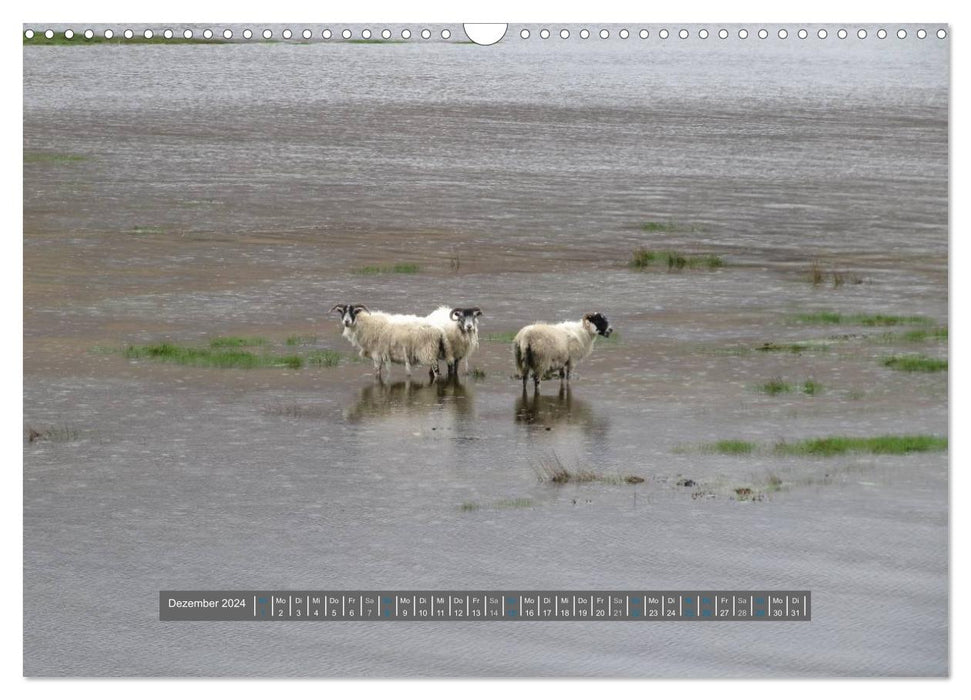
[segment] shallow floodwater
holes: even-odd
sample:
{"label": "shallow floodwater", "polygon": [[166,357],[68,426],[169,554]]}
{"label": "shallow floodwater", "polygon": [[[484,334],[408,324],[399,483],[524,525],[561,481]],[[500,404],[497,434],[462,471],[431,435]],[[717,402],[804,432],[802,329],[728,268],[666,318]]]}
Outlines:
{"label": "shallow floodwater", "polygon": [[[520,41],[517,28],[493,48],[453,43],[24,47],[24,668],[27,675],[588,676],[728,677],[947,674],[947,453],[786,458],[769,449],[778,441],[837,435],[948,434],[947,373],[900,373],[881,364],[892,353],[948,357],[946,340],[903,340],[904,327],[813,324],[796,318],[813,311],[926,317],[934,328],[947,326],[948,40],[699,40]],[[814,598],[812,623],[678,625],[613,623],[243,625],[157,622],[159,589],[810,589]],[[383,384],[352,356],[329,309],[347,301],[391,311],[427,313],[440,303],[482,306],[481,348],[471,361],[485,375],[435,382],[397,367]],[[505,335],[534,320],[576,319],[589,310],[606,313],[617,333],[581,365],[569,389],[552,380],[523,396]],[[125,359],[121,348],[162,341],[203,346],[216,336],[261,336],[279,353],[332,349],[346,354],[337,367],[214,369]],[[635,247],[722,256],[720,268],[634,271],[626,263]],[[571,470],[595,472],[599,482],[559,485],[538,478],[557,460]],[[756,389],[771,380],[819,382],[821,392],[768,395]],[[719,455],[701,447],[736,438],[760,445],[750,456]],[[421,264],[418,274],[361,274],[361,266]],[[759,351],[765,344],[809,343],[802,352]],[[825,277],[820,285],[808,281],[813,260]],[[760,500],[738,500],[736,488],[749,488]]]}

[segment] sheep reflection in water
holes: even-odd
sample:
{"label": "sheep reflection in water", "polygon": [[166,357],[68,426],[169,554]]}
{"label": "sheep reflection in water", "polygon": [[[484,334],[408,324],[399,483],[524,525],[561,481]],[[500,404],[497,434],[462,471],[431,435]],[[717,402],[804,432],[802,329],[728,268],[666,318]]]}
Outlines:
{"label": "sheep reflection in water", "polygon": [[578,426],[584,433],[602,435],[607,431],[609,422],[605,417],[597,415],[590,403],[584,400],[574,397],[569,385],[562,385],[556,395],[543,395],[536,391],[530,395],[524,390],[515,403],[515,421],[533,428],[549,429],[557,425]]}
{"label": "sheep reflection in water", "polygon": [[440,378],[429,382],[401,381],[390,383],[376,382],[361,389],[358,402],[345,411],[345,418],[350,421],[359,421],[364,419],[406,415],[442,410],[457,417],[471,417],[473,410],[473,392],[455,376],[446,378]]}

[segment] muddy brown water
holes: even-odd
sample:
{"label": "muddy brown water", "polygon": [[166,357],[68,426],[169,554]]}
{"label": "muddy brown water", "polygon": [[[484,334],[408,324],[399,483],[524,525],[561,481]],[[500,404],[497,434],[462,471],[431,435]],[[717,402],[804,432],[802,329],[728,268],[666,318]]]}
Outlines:
{"label": "muddy brown water", "polygon": [[[764,448],[744,457],[706,453],[702,444],[733,438],[760,444],[833,435],[948,434],[947,374],[898,373],[880,364],[888,354],[916,352],[947,358],[947,343],[884,338],[907,329],[800,323],[795,315],[814,311],[927,316],[935,326],[947,325],[947,41],[755,42],[504,43],[490,50],[456,44],[24,47],[24,664],[27,675],[415,676],[424,675],[746,676],[941,675],[947,672],[947,454],[783,458]],[[587,624],[235,625],[157,622],[158,590],[221,588],[407,589],[810,588],[815,608],[812,623],[679,625]],[[421,372],[406,383],[401,366],[381,385],[351,356],[329,307],[349,301],[392,311],[429,311],[442,302],[482,306],[482,346],[472,361],[486,376],[430,384]],[[567,390],[553,380],[523,397],[505,340],[488,340],[536,320],[576,319],[589,310],[607,314],[618,338],[598,343]],[[332,349],[346,354],[337,367],[214,369],[128,360],[118,351],[126,345],[165,341],[196,345],[229,335],[266,337],[275,353]],[[637,246],[721,255],[726,265],[715,270],[632,270],[625,265]],[[606,477],[602,482],[556,485],[536,477],[553,460]],[[822,384],[818,395],[759,393],[758,386],[775,379]],[[358,268],[401,262],[421,264],[418,274],[360,274]],[[769,343],[811,342],[803,352],[759,352]],[[827,276],[820,286],[808,282],[813,259]],[[28,443],[27,429],[60,429]],[[284,344],[292,334],[311,339],[295,349]],[[734,500],[744,486],[763,500]]]}

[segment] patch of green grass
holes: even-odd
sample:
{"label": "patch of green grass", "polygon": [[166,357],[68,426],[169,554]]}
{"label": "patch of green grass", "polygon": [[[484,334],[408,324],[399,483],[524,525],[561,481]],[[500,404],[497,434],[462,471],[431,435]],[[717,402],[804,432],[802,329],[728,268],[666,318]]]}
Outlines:
{"label": "patch of green grass", "polygon": [[816,343],[816,344],[806,342],[784,343],[766,342],[755,349],[762,352],[785,352],[798,353],[810,350],[828,350],[828,346]]}
{"label": "patch of green grass", "polygon": [[485,371],[478,367],[472,367],[469,374],[471,378],[475,380],[480,381],[485,379],[487,375]]}
{"label": "patch of green grass", "polygon": [[773,396],[783,393],[791,393],[793,390],[793,386],[776,377],[758,388],[760,392]]}
{"label": "patch of green grass", "polygon": [[422,268],[418,263],[395,263],[388,265],[370,265],[356,268],[352,271],[357,274],[368,275],[391,274],[415,274],[420,272]]}
{"label": "patch of green grass", "polygon": [[88,156],[77,154],[36,151],[25,151],[23,154],[23,164],[38,163],[61,164],[82,162],[88,160]]}
{"label": "patch of green grass", "polygon": [[843,314],[831,311],[822,311],[795,315],[795,319],[803,323],[824,324],[837,324],[860,325],[871,327],[879,327],[905,325],[929,325],[933,323],[932,319],[922,316],[906,316],[879,314]]}
{"label": "patch of green grass", "polygon": [[666,266],[669,271],[676,270],[704,268],[713,269],[724,266],[724,261],[718,256],[711,254],[694,255],[684,254],[677,251],[666,250],[656,251],[638,247],[632,254],[629,266],[635,269],[644,269],[653,265]]}
{"label": "patch of green grass", "polygon": [[286,338],[285,345],[290,346],[311,345],[317,343],[317,336],[311,336],[291,335]]}
{"label": "patch of green grass", "polygon": [[814,380],[808,379],[802,384],[802,392],[807,395],[813,396],[822,392],[822,385]]}
{"label": "patch of green grass", "polygon": [[77,33],[70,39],[66,37],[64,32],[57,32],[49,39],[42,33],[38,32],[31,38],[23,37],[23,46],[78,46],[108,44],[125,45],[157,45],[164,44],[168,45],[181,44],[223,44],[229,42],[219,39],[211,39],[197,38],[187,39],[180,35],[167,39],[159,33],[148,39],[142,35],[136,35],[129,39],[119,34],[109,39],[96,34],[90,39],[84,37],[82,33]]}
{"label": "patch of green grass", "polygon": [[948,327],[939,327],[937,328],[908,330],[900,333],[886,332],[873,340],[881,344],[894,344],[899,342],[914,343],[919,343],[929,341],[942,341],[946,342],[948,339]]}
{"label": "patch of green grass", "polygon": [[705,446],[705,450],[711,452],[728,455],[747,455],[753,453],[756,448],[755,443],[741,440],[722,440]]}
{"label": "patch of green grass", "polygon": [[191,366],[221,368],[242,368],[247,369],[263,367],[283,367],[298,370],[303,364],[303,358],[294,355],[282,356],[266,354],[258,355],[249,351],[232,348],[194,347],[181,346],[165,342],[138,346],[130,344],[124,351],[125,358],[134,359],[146,359]]}
{"label": "patch of green grass", "polygon": [[240,337],[231,336],[227,337],[217,337],[210,340],[210,347],[215,349],[220,348],[252,347],[265,345],[269,343],[267,339],[260,337]]}
{"label": "patch of green grass", "polygon": [[868,438],[834,437],[808,439],[792,443],[780,442],[773,449],[778,454],[804,456],[835,456],[851,453],[890,454],[899,455],[917,452],[946,451],[948,446],[948,438],[926,435],[888,435]]}
{"label": "patch of green grass", "polygon": [[461,503],[460,510],[464,512],[469,512],[478,510],[482,507],[477,502],[473,502],[472,501]]}
{"label": "patch of green grass", "polygon": [[340,362],[342,357],[341,353],[331,350],[317,350],[308,354],[307,359],[308,366],[323,367],[332,367],[337,366]]}
{"label": "patch of green grass", "polygon": [[912,372],[931,372],[946,371],[948,368],[948,360],[933,358],[919,354],[913,355],[896,355],[884,358],[881,363],[889,368],[901,371]]}
{"label": "patch of green grass", "polygon": [[161,227],[139,226],[134,226],[130,231],[130,233],[137,234],[164,234],[165,230]]}
{"label": "patch of green grass", "polygon": [[486,334],[483,339],[490,342],[511,343],[518,331],[508,331],[506,332],[498,332]]}

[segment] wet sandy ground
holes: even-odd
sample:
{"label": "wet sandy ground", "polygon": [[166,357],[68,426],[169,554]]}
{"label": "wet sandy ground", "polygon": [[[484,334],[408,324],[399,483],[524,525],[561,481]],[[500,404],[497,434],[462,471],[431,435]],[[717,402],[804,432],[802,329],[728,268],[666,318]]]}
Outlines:
{"label": "wet sandy ground", "polygon": [[[774,442],[832,435],[947,434],[947,374],[896,373],[880,363],[892,351],[947,357],[946,342],[886,343],[884,328],[800,324],[794,315],[816,310],[925,316],[947,325],[946,175],[934,155],[946,151],[946,111],[915,98],[903,116],[849,106],[835,114],[869,133],[908,132],[897,153],[881,152],[857,188],[824,180],[829,160],[857,136],[837,129],[812,136],[819,162],[804,163],[814,186],[760,190],[760,197],[791,202],[783,213],[759,205],[718,208],[738,184],[713,173],[680,172],[652,195],[619,184],[629,175],[608,169],[594,178],[613,203],[566,217],[577,196],[569,172],[510,174],[510,183],[490,190],[495,173],[471,162],[464,192],[430,195],[434,162],[410,186],[395,160],[383,188],[370,191],[355,179],[371,171],[366,159],[352,161],[353,185],[320,199],[299,159],[252,162],[249,146],[218,156],[240,167],[221,179],[191,171],[198,135],[267,134],[271,144],[306,139],[314,119],[297,104],[286,112],[220,108],[222,131],[207,125],[212,104],[155,113],[151,120],[106,122],[105,114],[128,103],[104,86],[104,112],[49,110],[55,86],[29,80],[55,73],[61,57],[49,57],[26,71],[25,148],[79,153],[97,143],[101,154],[81,162],[27,162],[24,169],[24,428],[59,430],[24,446],[25,672],[29,675],[452,675],[739,676],[940,675],[947,672],[947,454],[783,458],[766,450],[742,457],[704,453],[699,446],[724,438]],[[157,594],[163,588],[308,588],[796,588],[813,590],[813,622],[733,625],[231,625],[157,622]],[[444,302],[482,306],[482,347],[472,361],[486,376],[452,383],[405,382],[400,366],[386,384],[374,383],[368,364],[352,361],[329,307],[350,301],[393,311],[427,311]],[[539,319],[577,318],[585,311],[606,312],[619,338],[598,344],[568,390],[546,381],[539,396],[521,394],[507,342],[487,339]],[[335,368],[220,370],[125,360],[125,344],[167,341],[196,345],[229,335],[263,336],[281,353],[291,334],[316,338],[298,352],[329,348],[349,355]],[[456,136],[474,115],[483,134],[502,121],[526,139],[596,121],[592,113],[506,104],[445,116],[415,108],[400,145],[437,131]],[[625,265],[637,245],[721,254],[727,265],[716,270],[634,272]],[[536,473],[555,456],[568,466],[602,474],[606,482],[559,485],[541,482]],[[365,101],[358,110],[339,104],[332,124],[358,123],[371,138],[382,131],[378,109]],[[822,393],[769,396],[755,389],[774,378],[819,381]],[[361,275],[358,266],[419,261],[419,275]],[[809,284],[806,274],[813,259],[849,280],[841,286]],[[482,214],[480,193],[517,204],[507,217]],[[170,155],[139,161],[144,173],[130,172],[132,153],[150,152],[168,138]],[[672,218],[686,223],[682,230],[645,233],[638,223]],[[801,353],[757,351],[765,342],[817,344]],[[882,166],[896,155],[913,165],[905,183]],[[134,112],[167,94],[147,88]],[[755,503],[734,498],[740,486],[761,496]],[[709,204],[684,196],[720,192]],[[782,108],[764,119],[793,122]]]}

